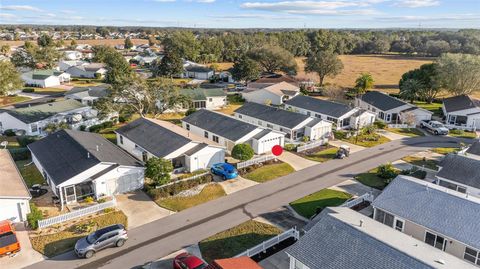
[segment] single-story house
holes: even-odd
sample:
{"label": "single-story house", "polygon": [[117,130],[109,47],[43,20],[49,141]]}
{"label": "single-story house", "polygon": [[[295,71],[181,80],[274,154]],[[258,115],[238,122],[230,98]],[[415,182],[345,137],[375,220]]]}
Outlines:
{"label": "single-story house", "polygon": [[370,91],[356,98],[356,106],[372,112],[376,114],[377,119],[381,120],[387,123],[396,124],[418,125],[421,120],[431,120],[433,113],[427,110],[415,106],[381,92],[375,91]]}
{"label": "single-story house", "polygon": [[188,61],[185,61],[184,66],[184,73],[180,76],[183,78],[189,78],[201,80],[208,80],[214,76],[216,72],[212,69],[203,65]]}
{"label": "single-story house", "polygon": [[223,89],[219,88],[204,89],[202,88],[196,88],[194,89],[182,89],[181,94],[185,95],[191,98],[192,102],[192,107],[198,109],[204,108],[211,110],[219,109],[227,105],[227,95]]}
{"label": "single-story house", "polygon": [[101,85],[85,87],[75,87],[65,93],[65,99],[72,99],[80,102],[85,105],[92,106],[95,101],[101,98],[108,96],[110,86],[107,84],[103,84]]}
{"label": "single-story house", "polygon": [[283,104],[286,101],[300,94],[300,89],[298,86],[291,84],[287,82],[280,82],[278,83],[249,83],[244,91],[242,91],[242,96],[246,101],[251,102],[263,104],[269,104],[278,106]]}
{"label": "single-story house", "polygon": [[275,84],[283,82],[286,82],[293,85],[298,86],[299,86],[299,82],[294,78],[290,76],[286,75],[278,74],[266,74],[268,75],[264,75],[258,79],[252,82],[257,83],[270,83]]}
{"label": "single-story house", "polygon": [[210,139],[219,144],[227,148],[229,152],[237,144],[241,144],[245,143],[250,145],[256,154],[261,154],[270,152],[273,146],[277,145],[284,146],[285,134],[275,131],[259,127],[220,113],[204,109],[200,109],[194,113],[182,119],[182,127],[194,134]]}
{"label": "single-story house", "polygon": [[63,52],[64,54],[64,58],[68,60],[78,60],[82,58],[82,53],[80,51],[72,50],[68,50]]}
{"label": "single-story house", "polygon": [[26,86],[38,87],[43,88],[59,86],[64,83],[70,81],[70,74],[63,72],[55,70],[35,70],[26,72],[21,75],[21,77],[24,82]]}
{"label": "single-story house", "polygon": [[26,135],[45,135],[44,127],[49,124],[56,124],[64,122],[70,125],[71,129],[77,129],[82,125],[89,126],[101,123],[97,116],[97,111],[75,100],[63,100],[55,102],[46,103],[28,107],[24,107],[0,111],[0,132],[10,129],[17,131],[18,130],[24,130]]}
{"label": "single-story house", "polygon": [[337,130],[342,129],[357,129],[374,123],[376,116],[376,114],[365,109],[362,109],[357,107],[353,108],[345,104],[320,99],[302,95],[299,95],[285,102],[285,109],[290,110],[310,116],[330,121],[330,122],[334,123]]}
{"label": "single-story house", "polygon": [[43,176],[55,195],[60,198],[61,205],[73,203],[89,197],[99,198],[127,192],[142,188],[144,184],[144,167],[140,162],[100,135],[95,133],[67,130],[61,130],[27,146],[31,152],[33,162]]}
{"label": "single-story house", "polygon": [[440,170],[436,175],[436,183],[441,186],[463,193],[474,196],[480,197],[480,159],[470,158],[459,153],[460,154],[449,154],[443,158],[439,164]]}
{"label": "single-story house", "polygon": [[107,69],[106,69],[104,64],[100,63],[91,63],[89,64],[69,67],[65,72],[71,75],[71,77],[86,78],[97,78],[97,77],[101,78],[107,73]]}
{"label": "single-story house", "polygon": [[475,142],[471,144],[471,145],[464,149],[457,153],[463,156],[478,160],[480,160],[480,141],[475,141]]}
{"label": "single-story house", "polygon": [[117,136],[117,144],[126,151],[141,161],[145,162],[152,157],[163,158],[171,161],[176,171],[184,171],[191,172],[202,169],[207,169],[216,163],[225,162],[225,148],[207,138],[192,133],[172,123],[154,119],[140,118],[122,127],[115,131]]}
{"label": "single-story house", "polygon": [[[475,264],[478,260],[478,253],[480,249],[480,236],[477,232],[480,228],[480,199],[476,197],[457,192],[430,182],[407,176],[400,175],[395,178],[372,203],[374,210],[374,219],[393,229],[404,233],[431,246],[454,256],[461,260]],[[465,268],[452,266],[448,268]]]}
{"label": "single-story house", "polygon": [[480,128],[480,100],[471,97],[466,95],[462,95],[443,99],[442,109],[445,116],[445,120],[447,128],[463,128],[471,130],[475,130]]}
{"label": "single-story house", "polygon": [[79,66],[88,64],[87,62],[79,60],[61,60],[63,61],[59,61],[58,66],[58,70],[63,72],[70,68],[71,67],[75,66]]}
{"label": "single-story house", "polygon": [[471,264],[446,253],[397,230],[393,229],[347,207],[332,207],[325,209],[317,216],[318,220],[296,243],[285,250],[290,262],[287,268],[292,269],[357,269],[361,268],[376,269],[421,269],[478,268]]}
{"label": "single-story house", "polygon": [[160,57],[156,55],[152,55],[146,56],[137,55],[132,58],[132,59],[136,61],[141,65],[148,65],[155,61],[155,60]]}
{"label": "single-story house", "polygon": [[324,139],[326,143],[332,132],[332,124],[327,121],[302,114],[256,103],[247,102],[241,107],[234,111],[235,118],[255,125],[283,133],[286,133],[285,138],[291,142],[301,140],[305,137],[308,137],[310,141]]}
{"label": "single-story house", "polygon": [[8,150],[4,149],[0,149],[0,169],[1,173],[0,188],[0,220],[5,220],[7,219],[13,222],[21,222],[26,221],[26,216],[30,211],[29,201],[31,196],[23,178],[18,170],[16,165]]}

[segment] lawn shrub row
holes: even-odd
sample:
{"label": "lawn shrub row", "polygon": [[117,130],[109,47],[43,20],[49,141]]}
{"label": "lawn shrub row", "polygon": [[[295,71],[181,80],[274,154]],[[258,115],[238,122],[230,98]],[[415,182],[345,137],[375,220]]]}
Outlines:
{"label": "lawn shrub row", "polygon": [[111,121],[106,121],[106,122],[89,127],[89,131],[92,132],[97,133],[104,129],[113,127],[114,123]]}
{"label": "lawn shrub row", "polygon": [[204,176],[190,180],[184,181],[179,181],[173,184],[164,186],[162,187],[156,188],[150,185],[145,185],[145,191],[153,200],[157,200],[161,198],[166,198],[177,194],[183,191],[188,190],[197,186],[203,184],[209,183],[213,181],[213,176],[210,174]]}

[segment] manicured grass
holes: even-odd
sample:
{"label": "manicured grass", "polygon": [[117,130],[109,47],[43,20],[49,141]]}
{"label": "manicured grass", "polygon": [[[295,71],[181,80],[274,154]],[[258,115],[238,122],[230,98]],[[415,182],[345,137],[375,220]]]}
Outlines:
{"label": "manicured grass", "polygon": [[78,233],[75,228],[76,226],[92,222],[94,223],[92,231],[114,224],[122,224],[127,226],[127,216],[121,211],[113,212],[98,216],[91,219],[80,222],[62,231],[48,235],[36,236],[32,236],[30,240],[34,249],[48,257],[53,257],[65,252],[72,250],[77,240],[86,236],[90,232]]}
{"label": "manicured grass", "polygon": [[181,211],[218,198],[226,195],[225,191],[224,191],[222,186],[218,184],[210,184],[205,187],[199,194],[191,196],[175,196],[167,198],[159,199],[155,202],[160,206],[167,209],[174,211]]}
{"label": "manicured grass", "polygon": [[157,119],[167,121],[177,125],[181,126],[181,118],[182,120],[185,116],[185,114],[183,113],[166,113],[158,116]]}
{"label": "manicured grass", "polygon": [[36,167],[32,162],[32,160],[23,160],[21,161],[16,161],[16,163],[17,167],[26,183],[28,187],[30,187],[35,184],[41,184],[45,183],[45,181],[43,177]]}
{"label": "manicured grass", "polygon": [[329,160],[334,159],[337,151],[339,150],[337,149],[339,148],[334,147],[330,148],[316,152],[312,154],[309,154],[301,155],[307,159],[314,161],[321,162],[325,162]]}
{"label": "manicured grass", "polygon": [[199,242],[199,247],[203,257],[209,264],[215,259],[228,258],[232,257],[273,237],[281,233],[281,230],[274,226],[251,220],[232,228],[214,235]]}
{"label": "manicured grass", "polygon": [[411,137],[424,136],[424,133],[416,128],[388,128],[387,131],[394,133]]}
{"label": "manicured grass", "polygon": [[458,152],[461,149],[457,148],[433,148],[432,151],[436,153],[446,155],[450,153]]}
{"label": "manicured grass", "polygon": [[[385,143],[390,142],[390,139],[389,139],[384,136],[376,134],[372,135],[364,135],[360,134],[357,139],[355,135],[347,139],[341,139],[343,140],[353,144],[365,147],[372,147]],[[375,139],[370,139],[373,138]]]}
{"label": "manicured grass", "polygon": [[415,105],[421,108],[425,109],[434,113],[434,116],[442,117],[443,113],[442,108],[442,103],[433,103],[429,104],[425,102],[416,101],[418,102],[414,102]]}
{"label": "manicured grass", "polygon": [[461,130],[450,130],[449,132],[449,136],[460,138],[474,139],[477,138],[476,133],[474,132],[465,131]]}
{"label": "manicured grass", "polygon": [[299,214],[306,218],[310,218],[316,214],[318,209],[323,209],[327,207],[339,206],[352,197],[352,195],[348,193],[343,192],[329,189],[324,189],[314,193],[297,200],[290,203],[290,206]]}
{"label": "manicured grass", "polygon": [[230,104],[225,107],[221,109],[215,111],[228,115],[233,115],[235,110],[241,107],[243,105],[239,104]]}
{"label": "manicured grass", "polygon": [[33,94],[34,93],[39,94],[46,94],[59,93],[66,92],[66,90],[61,88],[53,88],[55,87],[50,88],[46,88],[32,87],[27,87],[29,88],[33,88],[34,90]]}
{"label": "manicured grass", "polygon": [[385,179],[381,178],[375,174],[378,172],[376,168],[364,173],[358,174],[355,178],[356,180],[365,185],[376,189],[383,190],[388,184]]}
{"label": "manicured grass", "polygon": [[3,96],[5,97],[0,97],[0,106],[4,106],[20,102],[31,100],[31,98],[22,96]]}
{"label": "manicured grass", "polygon": [[295,171],[288,163],[282,163],[278,164],[271,164],[265,165],[256,169],[255,170],[244,175],[242,176],[245,178],[261,183],[272,180],[279,177],[287,175]]}
{"label": "manicured grass", "polygon": [[15,136],[0,136],[0,142],[7,141],[8,141],[7,148],[8,149],[14,149],[21,148],[21,147]]}
{"label": "manicured grass", "polygon": [[428,159],[424,159],[420,157],[411,156],[407,156],[407,157],[402,158],[402,160],[411,164],[421,167],[423,167],[434,170],[438,170],[438,165],[437,167],[438,162],[434,160]]}

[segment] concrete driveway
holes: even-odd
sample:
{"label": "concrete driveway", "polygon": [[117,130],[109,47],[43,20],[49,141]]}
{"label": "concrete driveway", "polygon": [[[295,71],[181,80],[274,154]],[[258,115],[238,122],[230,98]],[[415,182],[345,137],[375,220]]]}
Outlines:
{"label": "concrete driveway", "polygon": [[228,195],[247,188],[257,185],[258,183],[254,181],[246,179],[240,176],[237,177],[237,178],[229,180],[225,180],[225,181],[220,179],[219,181],[216,180],[223,188],[226,194]]}
{"label": "concrete driveway", "polygon": [[197,244],[189,246],[188,246],[180,250],[170,254],[156,261],[154,261],[144,266],[143,269],[172,269],[173,259],[178,255],[182,253],[187,252],[196,256],[202,259],[202,256],[199,248]]}
{"label": "concrete driveway", "polygon": [[296,171],[298,171],[312,166],[318,164],[317,162],[306,159],[299,156],[293,153],[287,151],[283,151],[283,153],[277,158],[280,160],[291,165],[294,169]]}
{"label": "concrete driveway", "polygon": [[117,207],[121,210],[127,215],[128,219],[128,228],[131,229],[151,222],[170,215],[175,212],[159,207],[147,194],[140,190],[131,193],[118,195],[116,196],[117,202]]}
{"label": "concrete driveway", "polygon": [[352,179],[349,179],[342,182],[331,187],[329,188],[336,190],[349,193],[355,196],[360,196],[366,193],[372,193],[375,197],[381,193],[381,191],[380,190],[369,187],[357,181]]}
{"label": "concrete driveway", "polygon": [[12,257],[6,257],[0,258],[0,268],[6,268],[4,269],[11,268],[11,269],[18,268],[22,268],[44,260],[46,258],[41,254],[33,249],[30,241],[28,236],[28,232],[24,228],[23,224],[18,224],[20,225],[16,225],[16,234],[21,246],[21,250],[16,256]]}
{"label": "concrete driveway", "polygon": [[378,132],[377,133],[391,140],[397,140],[401,139],[408,138],[408,136],[403,135],[387,131],[387,130],[380,129],[376,131]]}
{"label": "concrete driveway", "polygon": [[276,226],[285,231],[294,227],[296,227],[298,231],[305,226],[308,220],[294,213],[292,209],[288,206],[283,206],[283,207],[273,210],[270,212],[262,214],[258,217],[254,219],[254,220]]}

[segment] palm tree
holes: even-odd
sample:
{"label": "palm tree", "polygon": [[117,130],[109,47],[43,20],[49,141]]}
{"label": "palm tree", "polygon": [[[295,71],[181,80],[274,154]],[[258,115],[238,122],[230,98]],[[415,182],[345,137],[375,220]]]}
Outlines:
{"label": "palm tree", "polygon": [[407,100],[409,100],[413,103],[415,99],[417,99],[423,86],[421,82],[415,79],[409,79],[404,82],[401,85],[399,94],[400,98]]}
{"label": "palm tree", "polygon": [[374,87],[374,80],[371,74],[367,73],[362,73],[356,80],[354,89],[355,87],[356,92],[358,95],[363,94],[368,90]]}

